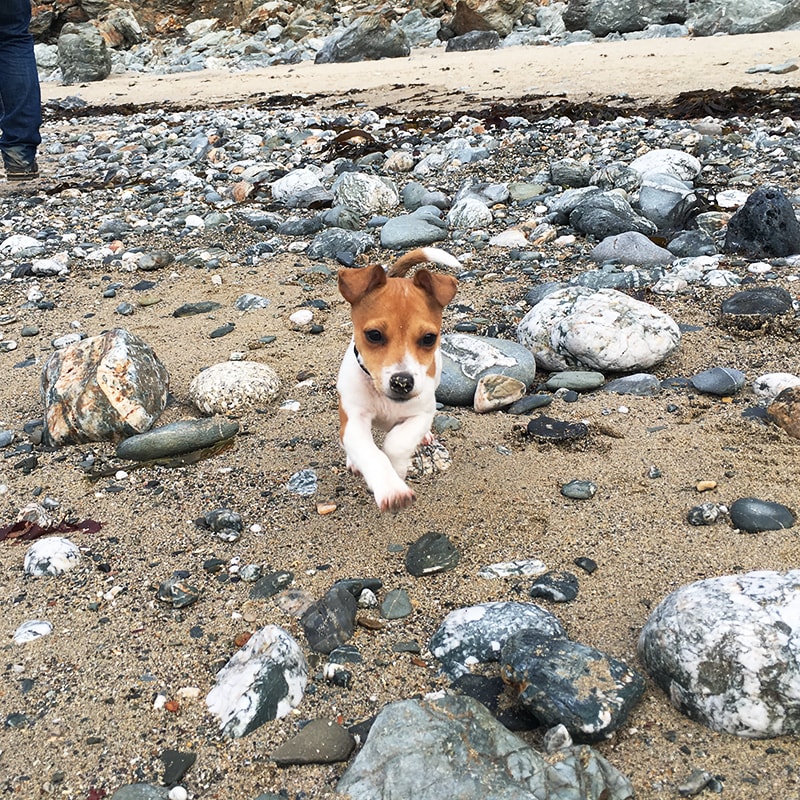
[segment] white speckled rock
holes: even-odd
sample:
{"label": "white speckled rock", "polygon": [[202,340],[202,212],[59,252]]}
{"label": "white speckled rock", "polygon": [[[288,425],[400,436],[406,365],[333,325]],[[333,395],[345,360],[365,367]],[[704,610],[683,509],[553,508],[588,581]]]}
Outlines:
{"label": "white speckled rock", "polygon": [[531,351],[542,368],[549,371],[563,370],[580,366],[604,372],[622,372],[645,371],[668,357],[680,343],[680,330],[672,318],[655,307],[612,289],[593,290],[587,287],[571,286],[550,293],[527,313],[518,326],[518,340]]}
{"label": "white speckled rock", "polygon": [[51,634],[53,630],[52,624],[46,620],[30,620],[21,624],[16,630],[13,636],[13,641],[18,644],[24,644]]}
{"label": "white speckled rock", "polygon": [[250,361],[226,361],[212,366],[197,375],[192,381],[189,387],[189,398],[203,414],[224,414],[244,408],[260,408],[270,404],[278,398],[281,390],[281,384],[278,375],[267,365]]}
{"label": "white speckled rock", "polygon": [[123,329],[114,329],[69,345],[51,355],[43,368],[41,383],[45,412],[46,441],[54,445],[113,439],[144,432],[152,426],[166,406],[169,384],[168,372],[151,348],[139,337]]}
{"label": "white speckled rock", "polygon": [[217,681],[207,696],[206,703],[210,711],[220,719],[222,734],[235,738],[244,736],[268,721],[284,717],[301,702],[307,681],[308,665],[300,647],[286,631],[276,625],[267,625],[254,633],[248,641],[217,674]]}
{"label": "white speckled rock", "polygon": [[375,214],[388,213],[398,206],[400,200],[399,193],[395,185],[390,179],[359,172],[345,172],[340,175],[333,184],[332,189],[336,203],[344,206],[364,217]]}
{"label": "white speckled rock", "polygon": [[310,189],[315,189],[322,186],[319,178],[315,172],[307,168],[300,168],[291,171],[282,177],[273,182],[271,186],[273,199],[277,202],[284,203],[289,203],[292,198]]}
{"label": "white speckled rock", "polygon": [[450,210],[447,217],[448,224],[453,229],[461,229],[472,230],[490,225],[493,219],[492,213],[486,204],[475,198],[467,197],[458,201]]}
{"label": "white speckled rock", "polygon": [[753,383],[753,392],[758,397],[760,402],[764,404],[769,404],[785,389],[800,386],[800,377],[789,373],[768,373],[755,379]]}
{"label": "white speckled rock", "polygon": [[671,175],[683,181],[692,181],[699,173],[702,167],[698,159],[684,151],[669,149],[655,149],[644,154],[630,163],[629,167],[644,176],[650,173],[662,173]]}
{"label": "white speckled rock", "polygon": [[440,661],[442,671],[452,680],[469,673],[471,666],[499,659],[502,646],[509,637],[522,629],[534,629],[548,635],[565,638],[566,633],[557,618],[549,612],[532,603],[510,602],[490,602],[463,608],[450,612],[430,640],[429,650]]}
{"label": "white speckled rock", "polygon": [[23,564],[24,573],[30,577],[58,576],[78,565],[81,559],[81,555],[78,547],[68,539],[54,536],[40,539],[33,543],[26,552]]}
{"label": "white speckled rock", "polygon": [[668,693],[673,704],[685,714],[715,730],[755,738],[763,738],[800,733],[800,580],[800,569],[787,572],[761,571],[704,580],[684,586],[671,594],[656,607],[641,632],[638,648],[640,658],[657,683]]}

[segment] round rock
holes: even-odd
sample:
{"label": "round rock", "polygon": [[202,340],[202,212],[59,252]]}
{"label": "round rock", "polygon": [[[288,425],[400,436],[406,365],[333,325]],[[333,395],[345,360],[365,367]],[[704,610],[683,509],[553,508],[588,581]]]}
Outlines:
{"label": "round rock", "polygon": [[788,508],[776,502],[763,500],[757,498],[750,497],[738,499],[731,504],[729,510],[731,522],[735,528],[753,533],[757,532],[792,528],[795,523],[795,516]]}
{"label": "round rock", "polygon": [[189,385],[189,397],[198,409],[204,414],[223,414],[247,408],[262,408],[274,402],[280,394],[281,384],[277,374],[267,365],[250,361],[229,361],[213,365],[196,376]]}
{"label": "round rock", "polygon": [[32,577],[57,576],[72,569],[80,563],[81,557],[79,548],[68,539],[60,537],[47,537],[34,542],[26,552],[23,565],[24,574]]}

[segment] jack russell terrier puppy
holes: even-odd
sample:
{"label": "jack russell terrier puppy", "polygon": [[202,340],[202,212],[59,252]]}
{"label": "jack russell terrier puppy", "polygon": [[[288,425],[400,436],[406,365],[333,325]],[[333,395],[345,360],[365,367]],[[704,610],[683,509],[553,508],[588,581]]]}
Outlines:
{"label": "jack russell terrier puppy", "polygon": [[[340,269],[338,275],[339,291],[350,305],[354,331],[352,341],[343,359],[336,386],[339,396],[340,436],[350,471],[363,476],[381,511],[395,511],[409,506],[416,496],[404,481],[411,459],[419,444],[433,441],[430,429],[435,412],[435,392],[440,380],[442,361],[439,345],[443,309],[457,293],[457,279],[420,268],[411,279],[404,277],[411,267],[427,261],[461,270],[461,264],[454,256],[438,248],[425,247],[413,250],[397,260],[387,272],[378,264],[359,269]],[[372,433],[373,426],[386,432],[382,449],[375,444]]]}

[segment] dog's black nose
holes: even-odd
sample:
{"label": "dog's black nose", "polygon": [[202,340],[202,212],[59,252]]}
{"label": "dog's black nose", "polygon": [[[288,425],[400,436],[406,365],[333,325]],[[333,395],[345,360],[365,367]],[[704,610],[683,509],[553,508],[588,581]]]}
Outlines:
{"label": "dog's black nose", "polygon": [[414,389],[414,377],[409,373],[402,372],[392,375],[389,381],[390,390],[399,395],[407,395]]}

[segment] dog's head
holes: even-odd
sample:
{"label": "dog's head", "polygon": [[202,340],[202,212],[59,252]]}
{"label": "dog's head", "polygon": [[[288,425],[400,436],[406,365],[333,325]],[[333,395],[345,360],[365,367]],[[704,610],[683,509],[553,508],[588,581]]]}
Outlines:
{"label": "dog's head", "polygon": [[391,399],[402,401],[418,396],[428,387],[437,387],[441,365],[439,346],[443,308],[456,296],[457,280],[449,275],[433,273],[421,268],[410,278],[389,277],[379,264],[360,269],[341,269],[338,274],[339,291],[351,307],[356,351],[362,367],[371,377],[376,389]]}

